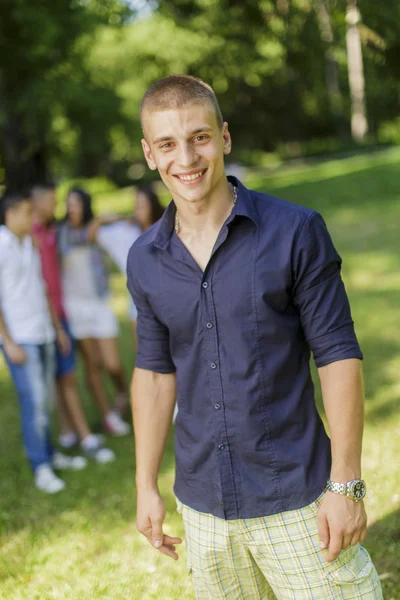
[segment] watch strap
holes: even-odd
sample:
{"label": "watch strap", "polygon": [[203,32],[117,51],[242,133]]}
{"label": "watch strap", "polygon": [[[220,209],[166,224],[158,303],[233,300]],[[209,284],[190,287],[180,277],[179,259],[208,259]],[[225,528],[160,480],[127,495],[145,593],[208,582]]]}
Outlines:
{"label": "watch strap", "polygon": [[342,483],[334,482],[329,479],[327,483],[327,487],[328,491],[339,494],[343,495],[347,495],[348,491],[348,484],[346,483]]}

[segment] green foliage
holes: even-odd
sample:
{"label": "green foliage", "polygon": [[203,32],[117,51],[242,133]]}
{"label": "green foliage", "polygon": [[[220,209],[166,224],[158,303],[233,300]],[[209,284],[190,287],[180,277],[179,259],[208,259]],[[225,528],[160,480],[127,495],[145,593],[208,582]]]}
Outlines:
{"label": "green foliage", "polygon": [[116,185],[109,179],[100,176],[95,178],[83,178],[63,179],[61,183],[57,187],[56,195],[58,200],[65,199],[69,190],[73,187],[80,187],[93,196],[100,194],[111,193],[117,189]]}
{"label": "green foliage", "polygon": [[385,121],[380,125],[378,133],[379,140],[385,143],[390,143],[400,145],[400,117],[391,121]]}
{"label": "green foliage", "polygon": [[[301,148],[308,143],[342,147],[349,135],[350,106],[347,76],[345,0],[328,1],[333,39],[329,45],[321,32],[318,17],[319,0],[258,0],[250,3],[233,0],[177,0],[129,2],[125,0],[43,0],[33,4],[25,0],[4,0],[0,5],[0,123],[2,163],[13,178],[80,176],[91,177],[101,174],[125,185],[134,182],[138,169],[131,167],[143,160],[140,142],[141,132],[137,110],[143,93],[152,82],[170,73],[187,73],[200,76],[213,86],[219,98],[223,113],[234,134],[233,160],[239,160],[242,153],[253,150],[270,153],[284,147]],[[400,89],[398,50],[400,8],[396,0],[388,0],[383,6],[372,3],[360,4],[363,20],[360,26],[366,81],[367,106],[372,139],[397,141],[397,137],[389,134],[387,123],[397,118]],[[327,59],[336,64],[338,89],[335,98],[327,85]],[[132,6],[149,9],[136,15]],[[9,165],[17,162],[14,171]]]}

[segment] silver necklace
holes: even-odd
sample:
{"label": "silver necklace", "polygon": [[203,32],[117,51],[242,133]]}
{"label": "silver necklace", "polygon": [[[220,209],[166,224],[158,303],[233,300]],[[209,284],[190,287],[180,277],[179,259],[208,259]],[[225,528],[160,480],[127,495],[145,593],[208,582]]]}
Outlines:
{"label": "silver necklace", "polygon": [[[233,201],[233,205],[235,205],[237,201],[238,189],[237,187],[230,183],[230,185],[232,189],[233,198],[232,199]],[[179,224],[179,217],[178,210],[176,210],[175,221],[175,231],[177,235],[179,232],[180,225]]]}

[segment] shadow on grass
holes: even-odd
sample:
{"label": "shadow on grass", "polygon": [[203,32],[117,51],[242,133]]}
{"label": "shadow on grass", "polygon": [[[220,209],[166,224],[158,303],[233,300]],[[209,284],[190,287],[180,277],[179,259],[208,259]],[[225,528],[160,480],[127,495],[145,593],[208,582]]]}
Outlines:
{"label": "shadow on grass", "polygon": [[375,565],[381,578],[383,590],[383,595],[386,600],[398,600],[400,597],[400,565],[399,556],[400,534],[400,508],[373,524],[369,529],[368,536],[365,545],[367,549],[371,554]]}

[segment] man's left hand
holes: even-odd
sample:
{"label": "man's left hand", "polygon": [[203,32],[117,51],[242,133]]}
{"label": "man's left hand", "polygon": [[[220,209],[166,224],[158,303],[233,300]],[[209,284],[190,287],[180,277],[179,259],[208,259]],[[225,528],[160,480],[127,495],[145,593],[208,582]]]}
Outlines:
{"label": "man's left hand", "polygon": [[318,526],[321,549],[328,549],[327,561],[331,562],[336,559],[341,550],[355,545],[359,542],[365,539],[367,531],[367,516],[365,510],[363,501],[355,502],[345,496],[327,491],[320,506],[318,514]]}

